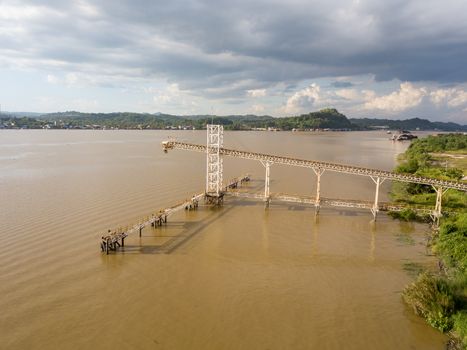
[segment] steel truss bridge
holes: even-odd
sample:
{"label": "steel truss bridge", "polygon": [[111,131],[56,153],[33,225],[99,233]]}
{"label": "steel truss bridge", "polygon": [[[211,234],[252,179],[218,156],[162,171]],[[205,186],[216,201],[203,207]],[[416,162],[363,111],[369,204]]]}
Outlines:
{"label": "steel truss bridge", "polygon": [[[207,125],[207,146],[170,140],[162,143],[164,151],[175,149],[193,151],[205,153],[207,157],[206,197],[222,198],[224,193],[218,190],[222,187],[223,164],[221,158],[225,156],[260,161],[265,168],[265,186],[263,199],[268,206],[271,199],[313,204],[318,212],[321,205],[335,205],[341,202],[343,207],[370,208],[375,220],[379,209],[384,208],[392,208],[399,211],[403,206],[386,203],[382,206],[378,199],[380,186],[385,180],[431,185],[437,193],[435,208],[430,213],[435,223],[439,223],[439,219],[442,214],[442,196],[448,189],[453,189],[467,192],[467,183],[436,179],[375,169],[342,164],[295,158],[254,152],[223,148],[223,127],[219,125]],[[366,202],[359,201],[329,200],[320,197],[320,185],[321,175],[326,171],[370,177],[376,185],[375,198],[371,205]],[[270,195],[270,167],[274,164],[278,164],[312,169],[317,177],[316,195],[307,199],[286,195]],[[259,194],[239,194],[236,196],[259,198]]]}

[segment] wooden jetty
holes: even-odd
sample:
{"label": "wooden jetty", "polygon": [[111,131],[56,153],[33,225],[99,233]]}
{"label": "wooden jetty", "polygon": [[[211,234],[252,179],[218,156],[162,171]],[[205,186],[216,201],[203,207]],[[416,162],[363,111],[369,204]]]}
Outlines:
{"label": "wooden jetty", "polygon": [[[189,199],[178,203],[168,208],[163,209],[143,219],[139,222],[129,227],[112,230],[108,230],[106,234],[102,236],[100,245],[101,251],[107,254],[111,251],[115,251],[120,247],[124,247],[125,238],[130,235],[138,232],[140,237],[141,237],[143,229],[148,226],[157,227],[167,224],[168,217],[181,210],[196,210],[199,205],[199,201],[204,197],[206,204],[213,204],[210,198],[211,197],[204,192],[194,195]],[[227,185],[223,189],[224,191],[219,194],[223,197],[225,192],[235,189],[240,185],[251,180],[248,174],[247,175],[230,180]]]}

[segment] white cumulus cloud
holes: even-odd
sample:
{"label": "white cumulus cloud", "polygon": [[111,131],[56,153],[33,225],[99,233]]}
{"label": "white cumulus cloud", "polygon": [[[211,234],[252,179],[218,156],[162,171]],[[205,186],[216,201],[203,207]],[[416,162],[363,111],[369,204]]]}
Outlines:
{"label": "white cumulus cloud", "polygon": [[335,93],[337,96],[343,98],[347,100],[357,100],[361,98],[361,95],[357,90],[353,89],[339,89],[341,90],[336,90]]}
{"label": "white cumulus cloud", "polygon": [[2,3],[0,6],[0,19],[5,20],[25,20],[39,17],[41,13],[41,9],[36,6],[25,5],[21,6],[10,5]]}
{"label": "white cumulus cloud", "polygon": [[261,113],[265,111],[265,107],[263,105],[255,104],[257,105],[253,105],[252,108],[253,113]]}
{"label": "white cumulus cloud", "polygon": [[314,83],[309,86],[293,94],[287,101],[284,110],[287,113],[296,113],[301,111],[305,109],[309,109],[313,107],[320,99],[320,86]]}
{"label": "white cumulus cloud", "polygon": [[78,83],[79,79],[77,74],[75,73],[70,73],[66,74],[65,78],[66,84],[70,86],[75,85]]}
{"label": "white cumulus cloud", "polygon": [[60,79],[54,75],[52,74],[48,74],[47,77],[47,82],[51,84],[58,84],[60,81]]}
{"label": "white cumulus cloud", "polygon": [[428,93],[425,87],[418,88],[408,82],[400,84],[400,89],[387,95],[377,96],[373,93],[367,92],[368,99],[363,108],[369,110],[378,110],[390,112],[400,112],[420,105],[423,99]]}
{"label": "white cumulus cloud", "polygon": [[462,106],[467,104],[467,92],[462,89],[454,88],[448,89],[438,89],[430,93],[430,100],[438,107],[445,104],[449,107],[453,108]]}
{"label": "white cumulus cloud", "polygon": [[262,97],[266,96],[266,89],[254,89],[252,90],[247,90],[247,93],[249,97]]}
{"label": "white cumulus cloud", "polygon": [[183,107],[185,109],[191,109],[196,106],[196,102],[192,101],[189,97],[188,92],[180,89],[178,83],[173,83],[162,89],[158,90],[153,88],[149,88],[148,91],[154,92],[153,100],[157,106],[166,108],[173,106]]}
{"label": "white cumulus cloud", "polygon": [[82,0],[75,1],[75,5],[78,10],[82,15],[92,17],[97,17],[99,14],[99,10],[93,5],[90,2]]}

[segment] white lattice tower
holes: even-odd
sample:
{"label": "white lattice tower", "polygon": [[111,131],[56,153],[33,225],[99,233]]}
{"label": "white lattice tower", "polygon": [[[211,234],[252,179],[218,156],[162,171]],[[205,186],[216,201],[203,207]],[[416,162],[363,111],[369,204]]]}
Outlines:
{"label": "white lattice tower", "polygon": [[206,189],[206,194],[219,196],[222,188],[223,178],[223,165],[222,158],[220,154],[220,150],[223,146],[223,125],[207,125],[207,146],[206,150],[207,158]]}

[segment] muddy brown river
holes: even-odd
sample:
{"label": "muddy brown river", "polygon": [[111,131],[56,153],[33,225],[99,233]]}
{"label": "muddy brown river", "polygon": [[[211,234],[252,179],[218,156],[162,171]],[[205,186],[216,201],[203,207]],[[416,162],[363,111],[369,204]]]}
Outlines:
{"label": "muddy brown river", "polygon": [[[130,131],[2,130],[0,136],[0,349],[443,349],[446,337],[412,314],[401,300],[401,290],[415,278],[410,270],[414,266],[435,267],[435,259],[426,255],[427,225],[397,222],[381,213],[375,225],[370,212],[363,210],[322,208],[317,219],[309,206],[273,202],[267,211],[261,202],[229,197],[222,208],[214,209],[201,205],[198,211],[181,212],[170,218],[166,227],[144,230],[141,238],[135,235],[126,238],[124,249],[106,256],[99,251],[100,236],[108,229],[135,223],[141,218],[202,191],[205,183],[205,156],[200,153],[176,150],[163,154],[160,143],[169,136],[185,142],[205,143],[205,131]],[[391,170],[408,144],[390,142],[384,132],[311,133],[267,132],[225,132],[224,147]],[[321,182],[322,197],[373,200],[375,184],[367,177],[324,172]],[[271,170],[271,191],[314,196],[316,178],[311,169],[272,165]],[[253,175],[248,191],[262,191],[264,184],[264,167],[257,161],[224,158],[224,180],[246,173]],[[381,189],[380,200],[386,200],[391,183],[385,182]],[[178,240],[170,251],[161,249],[168,241]]]}

